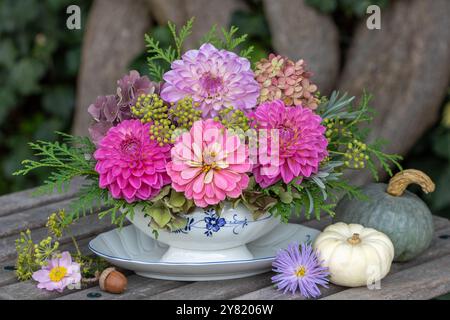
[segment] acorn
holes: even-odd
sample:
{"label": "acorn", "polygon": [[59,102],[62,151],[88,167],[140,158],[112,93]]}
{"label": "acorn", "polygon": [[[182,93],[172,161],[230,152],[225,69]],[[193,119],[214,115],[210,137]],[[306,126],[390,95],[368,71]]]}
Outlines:
{"label": "acorn", "polygon": [[109,293],[118,294],[122,293],[126,290],[127,284],[127,279],[122,273],[118,271],[113,267],[109,267],[104,270],[101,274],[99,279],[99,283],[100,289],[104,291]]}

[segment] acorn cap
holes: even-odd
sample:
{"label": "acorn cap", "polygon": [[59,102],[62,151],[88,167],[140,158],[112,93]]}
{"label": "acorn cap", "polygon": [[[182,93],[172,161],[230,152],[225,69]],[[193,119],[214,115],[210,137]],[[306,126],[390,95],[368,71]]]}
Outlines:
{"label": "acorn cap", "polygon": [[109,268],[104,269],[99,278],[99,285],[101,290],[105,291],[105,283],[106,279],[111,272],[117,270],[113,267],[109,267]]}

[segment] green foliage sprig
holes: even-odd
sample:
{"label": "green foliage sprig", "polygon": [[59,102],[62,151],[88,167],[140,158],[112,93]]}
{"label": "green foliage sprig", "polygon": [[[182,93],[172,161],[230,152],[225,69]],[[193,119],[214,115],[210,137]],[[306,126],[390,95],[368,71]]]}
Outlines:
{"label": "green foliage sprig", "polygon": [[377,165],[378,164],[392,177],[392,164],[400,170],[403,170],[399,162],[403,158],[399,155],[383,153],[382,150],[386,143],[383,139],[378,139],[370,143],[365,143],[368,137],[370,130],[365,126],[373,120],[374,116],[374,111],[369,105],[372,96],[364,93],[359,104],[354,106],[352,103],[355,97],[347,97],[346,94],[339,96],[339,92],[333,92],[329,99],[325,99],[319,106],[318,113],[324,119],[324,123],[327,127],[326,135],[329,142],[328,148],[330,155],[330,159],[337,161],[343,161],[346,166],[355,169],[362,169],[367,165],[373,176],[377,180],[379,179]]}
{"label": "green foliage sprig", "polygon": [[175,47],[169,46],[164,49],[160,47],[160,42],[155,39],[146,33],[145,37],[146,47],[148,48],[147,52],[149,55],[147,59],[147,63],[149,68],[149,73],[153,80],[157,81],[161,81],[164,73],[167,71],[171,63],[175,60],[181,58],[181,54],[182,46],[185,40],[190,35],[193,26],[194,18],[191,18],[186,24],[182,26],[179,32],[177,32],[175,24],[171,22],[168,23],[169,30],[172,35]]}
{"label": "green foliage sprig", "polygon": [[68,188],[71,181],[76,177],[85,177],[92,176],[94,177],[98,175],[94,168],[95,163],[91,158],[95,148],[92,142],[86,137],[76,137],[62,133],[56,132],[65,139],[63,143],[57,142],[38,141],[35,143],[32,142],[28,144],[34,152],[34,155],[41,159],[35,160],[29,159],[22,161],[23,168],[13,173],[13,175],[26,175],[37,169],[48,168],[52,170],[50,176],[44,181],[44,185],[38,189],[37,194],[50,194],[55,191],[62,192]]}
{"label": "green foliage sprig", "polygon": [[[175,60],[181,58],[183,45],[187,37],[192,33],[192,29],[194,22],[194,17],[189,20],[177,31],[176,25],[172,22],[168,22],[168,28],[171,35],[174,47],[171,45],[165,48],[161,48],[160,42],[153,37],[147,34],[145,35],[145,39],[148,55],[147,62],[151,78],[155,81],[161,81],[164,73],[169,69],[171,63]],[[210,43],[219,49],[224,49],[230,51],[236,51],[247,39],[247,34],[237,35],[239,28],[235,26],[231,26],[229,30],[222,28],[220,33],[215,24],[205,35],[202,39],[201,43]],[[246,58],[250,59],[254,49],[253,45],[239,51],[239,55]]]}
{"label": "green foliage sprig", "polygon": [[[221,27],[221,32],[218,32],[217,25],[214,25],[202,39],[201,43],[209,43],[213,44],[216,48],[230,51],[234,51],[240,46],[246,42],[249,35],[245,34],[238,36],[237,33],[239,28],[235,26],[231,26],[229,30]],[[240,56],[249,59],[251,58],[251,54],[255,48],[252,46],[242,49],[239,53]]]}

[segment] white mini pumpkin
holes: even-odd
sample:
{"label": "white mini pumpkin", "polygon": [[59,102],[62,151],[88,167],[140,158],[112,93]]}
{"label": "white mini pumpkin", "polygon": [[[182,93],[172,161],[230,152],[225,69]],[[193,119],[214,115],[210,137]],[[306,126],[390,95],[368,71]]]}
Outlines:
{"label": "white mini pumpkin", "polygon": [[390,239],[384,234],[372,228],[365,228],[361,225],[357,224],[347,224],[340,222],[329,226],[315,239],[313,246],[318,252],[323,261],[323,265],[329,268],[331,282],[338,285],[354,287],[370,285],[383,278],[388,274],[394,257],[394,248]]}

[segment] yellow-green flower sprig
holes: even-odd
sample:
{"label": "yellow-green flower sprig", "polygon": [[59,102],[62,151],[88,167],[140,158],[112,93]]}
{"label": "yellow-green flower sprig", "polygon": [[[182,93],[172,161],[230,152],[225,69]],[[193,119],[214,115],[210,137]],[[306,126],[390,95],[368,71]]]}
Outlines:
{"label": "yellow-green flower sprig", "polygon": [[31,232],[29,229],[25,232],[21,232],[19,238],[15,241],[17,254],[16,266],[16,271],[15,271],[17,278],[21,281],[23,281],[31,279],[33,273],[38,267],[35,261],[34,252],[34,244],[31,238]]}
{"label": "yellow-green flower sprig", "polygon": [[57,238],[61,237],[65,228],[68,226],[64,224],[64,223],[66,216],[65,212],[64,210],[60,210],[57,212],[53,213],[48,217],[47,221],[46,226],[49,231],[49,233],[53,235]]}
{"label": "yellow-green flower sprig", "polygon": [[57,241],[53,242],[53,240],[51,237],[47,237],[39,242],[39,244],[35,244],[34,247],[35,263],[41,266],[45,266],[47,264],[47,260],[51,258],[55,254],[56,254],[59,247],[59,242]]}
{"label": "yellow-green flower sprig", "polygon": [[193,101],[192,97],[187,96],[180,100],[176,103],[172,103],[169,111],[169,115],[173,121],[177,124],[177,128],[189,130],[192,126],[194,122],[201,119],[202,111],[196,107],[200,105]]}
{"label": "yellow-green flower sprig", "polygon": [[367,160],[369,160],[369,156],[367,153],[367,145],[361,141],[353,139],[353,141],[348,143],[346,147],[347,147],[346,151],[344,155],[345,160],[344,163],[347,167],[356,169],[360,169],[364,168]]}
{"label": "yellow-green flower sprig", "polygon": [[131,107],[131,111],[133,115],[140,119],[144,123],[152,122],[157,120],[166,119],[168,107],[165,105],[163,101],[157,94],[154,93],[150,94],[142,94],[137,98],[136,105]]}

